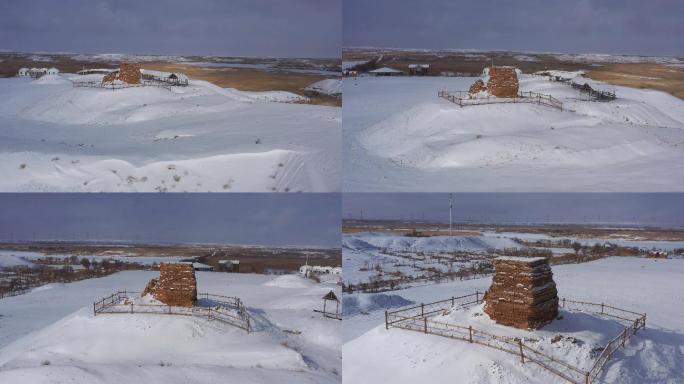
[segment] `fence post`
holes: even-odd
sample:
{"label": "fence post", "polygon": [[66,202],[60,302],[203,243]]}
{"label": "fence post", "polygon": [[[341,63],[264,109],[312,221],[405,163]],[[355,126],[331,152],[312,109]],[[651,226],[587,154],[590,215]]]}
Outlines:
{"label": "fence post", "polygon": [[525,363],[523,349],[522,341],[523,340],[519,339],[519,346],[521,358],[523,364]]}
{"label": "fence post", "polygon": [[96,304],[94,301],[93,306],[93,311],[95,317],[97,315],[96,308]]}
{"label": "fence post", "polygon": [[602,301],[601,306],[601,314],[605,313],[604,312],[604,304]]}
{"label": "fence post", "polygon": [[472,326],[469,326],[469,341],[470,343],[474,342],[472,340]]}
{"label": "fence post", "polygon": [[645,329],[646,323],[646,314],[645,312],[643,316],[642,329]]}
{"label": "fence post", "polygon": [[455,300],[453,296],[452,295],[451,302],[452,307],[454,307],[455,303]]}
{"label": "fence post", "polygon": [[585,384],[589,384],[589,376],[590,376],[589,372],[586,372],[585,375]]}
{"label": "fence post", "polygon": [[388,312],[389,311],[385,310],[385,321],[386,329],[387,331],[389,327],[388,324]]}
{"label": "fence post", "polygon": [[421,316],[424,316],[424,303],[421,303]]}
{"label": "fence post", "polygon": [[479,291],[476,290],[476,304],[479,304]]}
{"label": "fence post", "polygon": [[427,318],[425,317],[423,318],[424,322],[424,333],[428,334],[426,333],[428,333],[427,330]]}

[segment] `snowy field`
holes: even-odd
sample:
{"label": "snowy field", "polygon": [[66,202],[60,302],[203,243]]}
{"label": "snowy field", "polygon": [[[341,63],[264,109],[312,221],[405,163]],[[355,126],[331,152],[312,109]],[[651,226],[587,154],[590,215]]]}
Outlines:
{"label": "snowy field", "polygon": [[[413,303],[431,302],[447,298],[487,290],[492,278],[482,279],[416,287],[389,294],[354,294],[344,296],[345,308],[343,358],[345,383],[370,383],[385,382],[404,383],[427,382],[448,382],[459,377],[459,383],[486,384],[493,383],[560,383],[565,382],[535,364],[522,364],[519,358],[501,351],[452,339],[398,329],[384,330],[384,308],[404,307]],[[647,313],[646,329],[633,336],[624,349],[619,349],[599,376],[600,382],[639,384],[684,383],[684,324],[681,320],[684,297],[681,287],[681,277],[684,273],[684,259],[665,260],[625,257],[615,257],[581,264],[553,266],[554,278],[561,296],[594,302],[605,302],[618,307]],[[571,325],[564,327],[564,334],[576,337],[589,344],[603,342],[606,335],[622,330],[613,323],[604,323],[592,317],[574,316],[552,323],[533,335],[526,331],[519,331],[530,336],[547,338],[558,331],[565,321]],[[588,354],[582,353],[582,347],[576,347],[573,355],[563,357],[582,367],[588,365]],[[473,320],[477,326],[496,333],[500,327],[481,315]],[[476,307],[473,313],[463,313],[457,316],[467,317],[478,311]]]}
{"label": "snowy field", "polygon": [[211,383],[224,382],[247,383],[331,383],[341,382],[341,322],[323,318],[312,311],[322,307],[321,297],[332,289],[341,294],[334,281],[328,280],[319,284],[295,275],[268,276],[264,275],[197,272],[198,291],[240,297],[247,305],[255,332],[248,335],[238,328],[194,317],[132,314],[92,315],[92,302],[119,290],[141,290],[158,272],[119,272],[107,277],[66,284],[51,284],[37,288],[27,294],[0,300],[0,383],[53,383],[58,382],[81,383]]}
{"label": "snowy field", "polygon": [[542,77],[523,75],[520,79],[520,90],[549,94],[563,102],[564,111],[531,104],[496,104],[461,107],[436,96],[439,90],[466,90],[477,78],[401,77],[361,77],[344,79],[344,125],[343,138],[345,191],[550,191],[675,191],[684,188],[684,174],[673,172],[671,165],[684,162],[684,101],[659,91],[636,89],[592,82],[599,89],[616,91],[618,100],[602,103],[577,100],[578,91],[565,84],[551,82]]}
{"label": "snowy field", "polygon": [[190,81],[189,87],[174,87],[170,90],[154,87],[129,88],[114,91],[94,88],[73,88],[70,80],[97,80],[101,75],[82,76],[64,74],[46,76],[35,81],[25,78],[0,78],[0,191],[154,191],[177,192],[229,191],[254,192],[288,191],[325,192],[340,190],[340,167],[341,113],[339,108],[292,103],[302,98],[287,92],[246,92],[221,88],[204,81]]}

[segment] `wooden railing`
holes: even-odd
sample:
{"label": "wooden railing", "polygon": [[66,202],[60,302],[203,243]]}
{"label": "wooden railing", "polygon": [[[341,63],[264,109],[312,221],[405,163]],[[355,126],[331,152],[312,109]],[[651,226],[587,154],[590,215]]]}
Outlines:
{"label": "wooden railing", "polygon": [[565,82],[574,88],[579,90],[580,94],[580,98],[583,93],[589,95],[590,98],[595,101],[611,101],[616,99],[616,95],[615,92],[606,91],[600,90],[595,89],[587,84],[582,84],[574,82]]}
{"label": "wooden railing", "polygon": [[143,79],[140,84],[116,83],[104,83],[100,81],[73,81],[72,84],[74,88],[95,88],[110,89],[114,90],[121,89],[139,87],[152,87],[163,88],[171,91],[171,86],[187,86],[187,81],[183,84],[177,84],[177,83]]}
{"label": "wooden railing", "polygon": [[537,349],[525,344],[524,339],[507,336],[497,335],[468,326],[453,324],[442,321],[438,321],[429,318],[441,313],[446,313],[452,309],[467,308],[481,303],[483,294],[479,292],[471,294],[430,303],[413,306],[385,312],[385,325],[387,330],[391,327],[436,335],[483,345],[519,356],[524,364],[527,361],[535,363],[556,375],[571,383],[580,384],[589,384],[595,382],[604,366],[617,349],[624,346],[630,337],[636,334],[638,330],[645,328],[646,315],[600,303],[594,303],[578,301],[562,298],[560,302],[560,307],[580,311],[586,311],[615,319],[628,325],[621,333],[607,343],[589,370],[583,370],[568,363],[557,357],[551,356]]}
{"label": "wooden railing", "polygon": [[98,301],[93,303],[93,311],[95,316],[102,314],[130,313],[180,315],[202,317],[212,320],[216,320],[242,329],[250,333],[252,329],[250,317],[245,305],[240,298],[203,293],[198,294],[198,305],[189,308],[159,304],[136,304],[130,296],[139,296],[141,292],[123,291],[118,291]]}
{"label": "wooden railing", "polygon": [[452,91],[440,90],[438,92],[438,96],[461,106],[489,104],[510,103],[530,103],[547,106],[561,110],[563,110],[563,103],[550,95],[527,91],[529,92],[519,92],[516,97],[505,97],[507,98],[490,96],[482,97],[471,97],[467,91]]}

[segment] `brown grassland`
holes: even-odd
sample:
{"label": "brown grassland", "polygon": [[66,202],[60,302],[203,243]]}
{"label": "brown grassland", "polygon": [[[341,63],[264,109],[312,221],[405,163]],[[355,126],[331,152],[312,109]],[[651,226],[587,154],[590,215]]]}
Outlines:
{"label": "brown grassland", "polygon": [[659,90],[673,95],[684,100],[684,67],[680,67],[662,64],[630,63],[628,64],[611,64],[588,71],[587,76],[593,79],[603,81],[612,84],[636,88],[646,88]]}

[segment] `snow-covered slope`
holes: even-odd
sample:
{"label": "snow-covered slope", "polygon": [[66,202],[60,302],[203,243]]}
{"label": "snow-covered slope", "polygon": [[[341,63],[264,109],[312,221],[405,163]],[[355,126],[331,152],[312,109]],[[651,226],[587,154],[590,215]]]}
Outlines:
{"label": "snow-covered slope", "polygon": [[113,90],[86,88],[73,88],[70,80],[82,81],[78,75],[47,76],[35,81],[23,78],[0,79],[0,136],[0,191],[245,191],[256,192],[279,191],[335,191],[340,189],[341,161],[339,147],[341,127],[341,112],[338,108],[289,103],[302,100],[298,96],[280,92],[246,92],[221,88],[204,81],[191,81],[188,87],[161,88],[147,87]]}
{"label": "snow-covered slope", "polygon": [[[198,291],[238,296],[247,303],[255,331],[249,335],[240,329],[194,317],[138,314],[92,315],[92,302],[119,289],[141,289],[157,272],[122,272],[111,276],[68,284],[49,285],[20,296],[3,299],[0,304],[0,382],[53,383],[57,382],[94,383],[146,382],[153,383],[203,383],[230,382],[241,383],[300,382],[333,383],[341,381],[340,321],[323,319],[312,311],[322,306],[321,297],[331,289],[339,291],[333,281],[317,284],[298,276],[278,277],[261,275],[197,272]],[[278,282],[289,281],[289,288],[283,289]]]}
{"label": "snow-covered slope", "polygon": [[[617,383],[684,383],[684,372],[681,368],[684,345],[684,325],[681,321],[682,311],[681,275],[684,271],[684,259],[660,260],[625,257],[615,257],[582,264],[553,266],[554,276],[560,295],[595,302],[605,302],[620,308],[632,309],[647,314],[646,329],[631,338],[625,348],[617,351],[599,378],[600,382]],[[495,383],[563,383],[561,379],[534,364],[524,364],[515,356],[493,349],[452,339],[398,329],[384,330],[384,307],[373,306],[363,313],[348,311],[343,324],[345,341],[343,346],[344,382],[353,383],[392,382],[396,383],[433,382],[449,382],[456,378],[462,383],[480,384]],[[550,324],[534,335],[547,337],[556,333],[561,329],[583,341],[585,345],[573,344],[573,356],[562,356],[583,367],[589,363],[590,355],[584,346],[605,341],[606,336],[622,329],[613,323],[587,316],[572,315],[558,322]],[[450,297],[487,290],[492,278],[479,279],[410,288],[395,292],[395,299],[418,303],[431,302]],[[484,315],[471,317],[479,309],[457,315],[468,317],[480,327],[501,334],[501,326],[494,324]],[[344,296],[345,303],[353,296],[359,301],[368,302],[371,294],[358,294]],[[562,324],[566,319],[571,328]],[[544,348],[559,348],[555,344]]]}
{"label": "snow-covered slope", "polygon": [[613,86],[585,79],[599,89],[616,91],[618,99],[607,103],[580,101],[578,91],[565,84],[549,81],[542,77],[523,75],[520,82],[520,90],[549,94],[563,102],[563,111],[532,104],[494,104],[462,107],[437,97],[439,89],[467,90],[474,78],[377,78],[363,77],[345,79],[344,188],[349,191],[482,191],[528,191],[532,189],[539,191],[611,191],[680,190],[684,184],[684,176],[672,174],[666,165],[684,162],[684,101],[661,92]]}
{"label": "snow-covered slope", "polygon": [[326,79],[314,83],[310,85],[304,89],[317,92],[324,94],[331,95],[338,95],[342,94],[342,80],[338,79]]}
{"label": "snow-covered slope", "polygon": [[484,251],[491,248],[504,248],[515,247],[516,243],[510,239],[504,238],[477,236],[443,236],[421,237],[413,237],[368,233],[364,234],[345,235],[342,239],[343,246],[350,249],[367,249],[369,248],[417,251],[432,252],[475,251]]}

